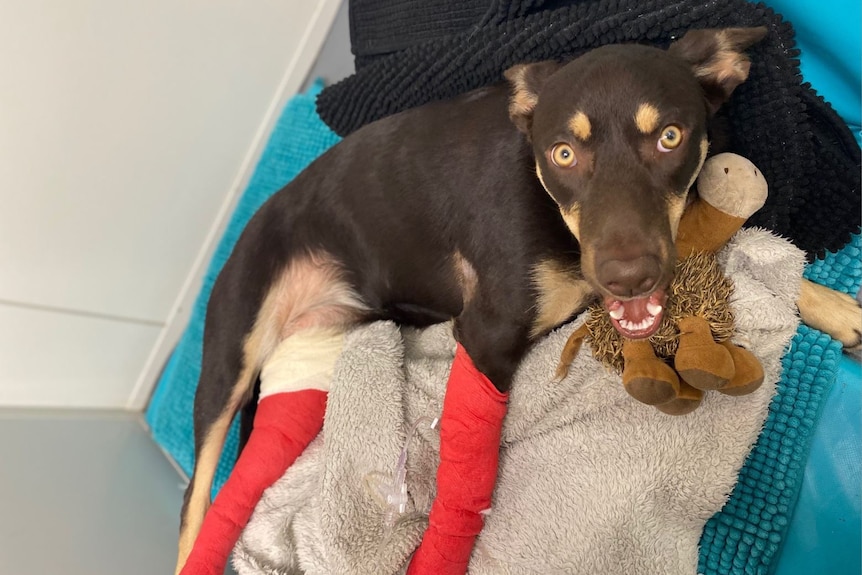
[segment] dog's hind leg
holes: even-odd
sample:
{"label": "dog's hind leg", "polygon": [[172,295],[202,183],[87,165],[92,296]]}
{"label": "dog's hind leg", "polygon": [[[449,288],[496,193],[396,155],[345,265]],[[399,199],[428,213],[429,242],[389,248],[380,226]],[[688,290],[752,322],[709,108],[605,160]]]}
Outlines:
{"label": "dog's hind leg", "polygon": [[182,573],[192,575],[210,574],[219,575],[223,572],[230,553],[265,489],[279,479],[318,434],[323,424],[328,392],[335,363],[341,351],[345,333],[337,328],[310,328],[298,332],[282,341],[264,365],[261,374],[261,397],[249,438],[230,476],[208,511],[195,544]]}
{"label": "dog's hind leg", "polygon": [[[234,543],[264,489],[277,479],[316,435],[322,424],[328,378],[339,352],[344,331],[362,316],[365,307],[344,279],[341,269],[330,255],[317,254],[295,257],[269,286],[252,326],[243,342],[240,374],[228,395],[207,381],[206,376],[219,377],[219,366],[230,373],[230,366],[222,363],[230,352],[217,345],[226,334],[217,331],[209,340],[217,344],[205,349],[201,383],[196,400],[196,444],[198,455],[183,514],[177,572],[187,573],[221,573]],[[261,377],[261,397],[248,445],[243,451],[234,471],[210,509],[209,496],[216,465],[231,420],[250,394],[259,372]],[[219,298],[219,304],[230,305],[229,301]]]}
{"label": "dog's hind leg", "polygon": [[255,388],[252,392],[250,399],[244,404],[239,413],[240,422],[236,457],[238,457],[247,442],[251,432],[257,405],[259,398],[259,389]]}

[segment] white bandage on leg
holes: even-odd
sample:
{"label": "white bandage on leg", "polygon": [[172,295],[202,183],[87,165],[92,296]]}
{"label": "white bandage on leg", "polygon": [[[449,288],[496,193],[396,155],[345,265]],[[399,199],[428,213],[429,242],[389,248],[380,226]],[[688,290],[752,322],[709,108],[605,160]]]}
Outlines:
{"label": "white bandage on leg", "polygon": [[260,398],[277,393],[313,389],[328,391],[332,377],[334,365],[343,347],[344,332],[328,329],[316,329],[312,328],[293,334],[281,342],[263,365],[260,376]]}

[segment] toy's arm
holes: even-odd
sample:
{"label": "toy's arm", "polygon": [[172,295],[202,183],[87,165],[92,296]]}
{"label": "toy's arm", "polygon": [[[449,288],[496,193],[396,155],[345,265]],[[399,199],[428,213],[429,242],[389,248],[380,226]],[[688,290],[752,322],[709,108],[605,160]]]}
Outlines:
{"label": "toy's arm", "polygon": [[679,258],[684,258],[697,251],[715,252],[725,244],[750,216],[762,207],[766,200],[768,189],[765,179],[753,164],[744,158],[735,154],[725,153],[710,158],[704,165],[698,180],[699,199],[687,207],[679,225],[676,243]]}
{"label": "toy's arm", "polygon": [[686,258],[696,252],[705,252],[714,253],[724,246],[728,241],[741,227],[747,218],[733,216],[714,207],[705,201],[696,201],[687,207],[680,222],[676,242],[677,252],[680,259]]}

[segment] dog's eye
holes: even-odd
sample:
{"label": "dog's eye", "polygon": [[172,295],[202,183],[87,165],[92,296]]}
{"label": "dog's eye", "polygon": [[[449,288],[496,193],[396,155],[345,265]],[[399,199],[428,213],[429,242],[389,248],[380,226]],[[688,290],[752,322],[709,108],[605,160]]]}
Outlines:
{"label": "dog's eye", "polygon": [[559,167],[564,168],[573,167],[576,163],[576,157],[574,151],[571,146],[565,143],[557,143],[551,150],[550,156],[553,163]]}
{"label": "dog's eye", "polygon": [[657,144],[657,149],[662,152],[669,152],[678,147],[682,141],[682,133],[680,128],[674,125],[669,125],[662,130],[662,134]]}

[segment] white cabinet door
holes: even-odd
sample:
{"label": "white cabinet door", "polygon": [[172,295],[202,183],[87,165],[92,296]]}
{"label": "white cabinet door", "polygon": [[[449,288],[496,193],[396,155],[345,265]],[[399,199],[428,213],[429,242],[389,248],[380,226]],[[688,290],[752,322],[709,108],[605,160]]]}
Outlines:
{"label": "white cabinet door", "polygon": [[[235,0],[150,0],[146,2],[36,0],[0,3],[0,303],[4,308],[0,321],[0,362],[28,362],[29,371],[0,364],[0,404],[126,406],[152,346],[170,316],[219,216],[238,193],[283,102],[298,90],[326,35],[340,0],[278,0],[243,2]],[[60,376],[50,358],[64,356],[73,347],[86,357],[117,352],[127,356],[108,371],[81,362],[63,394],[41,385]],[[129,326],[129,334],[119,335],[116,329],[75,329],[47,335],[39,349],[15,338],[32,316],[43,327],[98,322]],[[89,400],[71,401],[78,385],[86,387]],[[77,334],[71,348],[67,337]]]}

